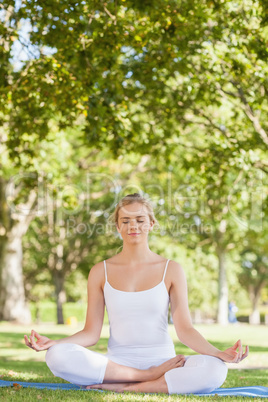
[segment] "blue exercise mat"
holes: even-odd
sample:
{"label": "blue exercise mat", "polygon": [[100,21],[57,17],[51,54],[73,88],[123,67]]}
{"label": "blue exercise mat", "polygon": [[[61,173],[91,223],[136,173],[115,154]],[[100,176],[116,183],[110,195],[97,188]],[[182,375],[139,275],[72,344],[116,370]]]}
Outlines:
{"label": "blue exercise mat", "polygon": [[210,393],[196,394],[194,395],[199,396],[210,396],[214,395],[225,396],[238,396],[251,397],[268,398],[268,387],[260,386],[247,386],[249,387],[245,387],[223,388],[219,388]]}
{"label": "blue exercise mat", "polygon": [[[251,397],[268,398],[268,387],[260,386],[251,386],[249,387],[222,388],[219,388],[210,393],[196,394],[194,395],[199,396],[211,396],[215,395],[224,396],[240,396]],[[19,385],[26,388],[28,387],[33,388],[43,389],[58,390],[74,390],[91,391],[79,386],[71,384],[59,383],[36,383],[30,382],[10,381],[6,381],[0,380],[0,387],[8,387],[13,386],[17,387]]]}

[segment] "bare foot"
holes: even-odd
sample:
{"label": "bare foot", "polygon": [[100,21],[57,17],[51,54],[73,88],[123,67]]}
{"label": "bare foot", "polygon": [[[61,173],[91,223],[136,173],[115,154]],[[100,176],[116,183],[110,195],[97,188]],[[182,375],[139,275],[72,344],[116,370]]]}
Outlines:
{"label": "bare foot", "polygon": [[140,393],[138,392],[145,393],[159,393],[159,392],[168,394],[168,390],[166,382],[163,376],[158,379],[153,381],[137,382],[132,382],[134,383],[129,382],[125,383],[126,382],[118,383],[105,383],[88,386],[85,388],[95,390],[104,390],[116,392],[120,393],[129,392]]}
{"label": "bare foot", "polygon": [[151,381],[156,379],[160,377],[166,373],[168,371],[175,368],[182,367],[184,366],[186,360],[184,355],[178,355],[170,359],[158,366],[153,366],[148,369],[149,370],[145,370],[146,375],[145,376],[144,381]]}
{"label": "bare foot", "polygon": [[124,392],[126,389],[127,385],[129,385],[129,383],[103,383],[101,384],[97,384],[91,385],[86,387],[86,389],[99,390],[107,390],[117,392]]}

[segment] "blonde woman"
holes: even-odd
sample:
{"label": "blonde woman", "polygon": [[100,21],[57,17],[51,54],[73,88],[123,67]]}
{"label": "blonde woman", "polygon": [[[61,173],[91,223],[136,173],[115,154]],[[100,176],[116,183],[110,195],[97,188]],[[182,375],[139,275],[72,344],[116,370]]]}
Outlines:
{"label": "blonde woman", "polygon": [[[222,351],[212,345],[193,327],[188,307],[187,286],[183,269],[177,262],[168,260],[150,250],[148,243],[148,236],[156,221],[150,202],[137,193],[124,197],[118,204],[112,217],[123,240],[123,247],[120,253],[92,267],[88,279],[88,302],[86,320],[83,330],[63,339],[52,340],[33,331],[29,337],[25,336],[25,344],[36,351],[47,350],[46,361],[52,373],[72,383],[94,389],[110,390],[119,392],[127,391],[151,393],[184,394],[210,392],[222,385],[226,378],[227,368],[224,362],[241,362],[248,354],[248,346],[243,353],[241,341],[237,341],[234,346]],[[99,341],[103,321],[105,304],[107,309],[110,326],[110,335],[107,354],[103,355],[86,349]],[[173,343],[168,333],[168,312],[170,302],[172,318],[179,340],[198,354],[190,356],[176,355]]]}

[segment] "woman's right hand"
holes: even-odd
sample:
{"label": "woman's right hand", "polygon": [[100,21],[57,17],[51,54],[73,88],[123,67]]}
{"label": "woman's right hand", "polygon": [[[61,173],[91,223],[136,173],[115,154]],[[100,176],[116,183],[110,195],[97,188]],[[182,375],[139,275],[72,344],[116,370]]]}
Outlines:
{"label": "woman's right hand", "polygon": [[[49,349],[52,346],[57,343],[55,340],[51,340],[51,339],[45,336],[43,336],[37,333],[36,331],[32,330],[28,340],[28,335],[24,335],[25,344],[32,349],[38,352],[41,351]],[[36,341],[35,339],[36,337]]]}

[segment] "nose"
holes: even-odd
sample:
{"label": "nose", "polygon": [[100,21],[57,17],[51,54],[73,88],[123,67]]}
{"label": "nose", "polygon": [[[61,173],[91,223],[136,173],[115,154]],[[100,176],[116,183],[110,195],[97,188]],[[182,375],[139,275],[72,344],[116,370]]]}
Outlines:
{"label": "nose", "polygon": [[134,220],[135,221],[130,221],[129,228],[132,230],[137,228],[138,226],[136,221]]}

